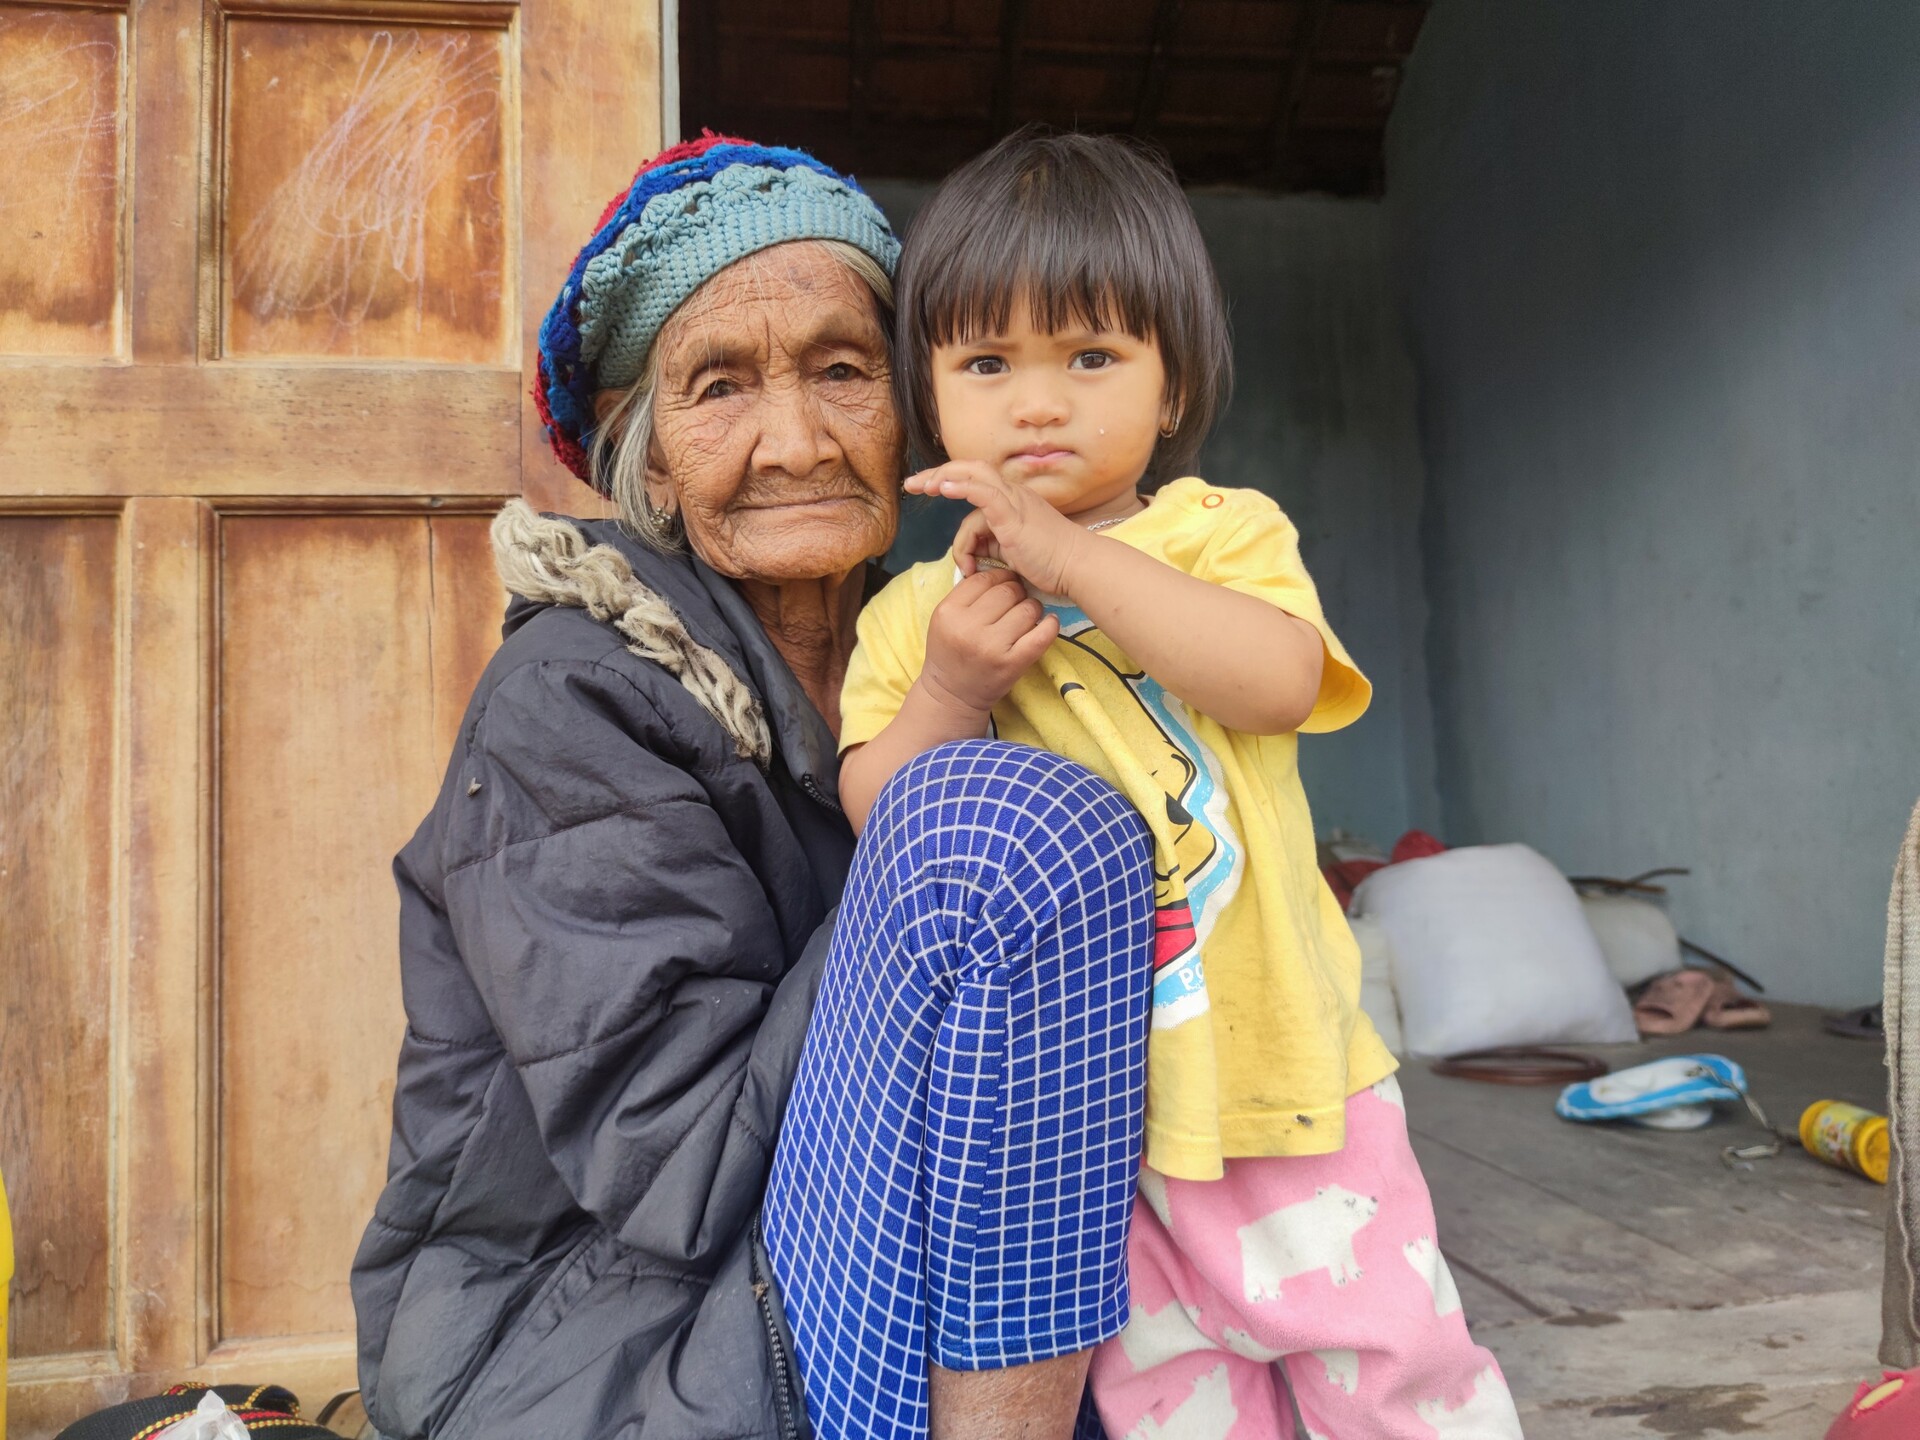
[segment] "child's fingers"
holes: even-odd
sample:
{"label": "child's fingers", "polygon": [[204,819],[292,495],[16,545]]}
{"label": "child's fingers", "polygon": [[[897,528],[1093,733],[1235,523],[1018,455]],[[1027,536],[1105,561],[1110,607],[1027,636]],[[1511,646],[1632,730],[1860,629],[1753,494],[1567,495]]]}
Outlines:
{"label": "child's fingers", "polygon": [[941,477],[949,466],[942,464],[909,475],[903,482],[903,489],[909,493],[926,495],[939,493]]}
{"label": "child's fingers", "polygon": [[982,562],[990,560],[1001,565],[1006,564],[1002,548],[984,512],[976,510],[970,514],[956,533],[952,554],[963,575],[971,575],[982,568]]}
{"label": "child's fingers", "polygon": [[993,641],[1011,652],[1022,639],[1047,621],[1047,612],[1039,602],[1026,597],[1023,590],[992,623],[989,633]]}
{"label": "child's fingers", "polygon": [[984,624],[997,621],[1028,600],[1026,588],[1014,573],[1006,570],[986,570],[981,572],[993,581],[968,602],[970,610],[980,616]]}
{"label": "child's fingers", "polygon": [[975,481],[988,482],[997,481],[998,477],[989,466],[975,461],[950,461],[910,475],[903,482],[903,489],[909,493],[946,496],[950,498],[967,498],[962,492]]}
{"label": "child's fingers", "polygon": [[914,493],[933,494],[964,501],[990,513],[1007,513],[1010,487],[989,465],[969,461],[952,461],[908,478],[907,488]]}
{"label": "child's fingers", "polygon": [[[1016,584],[995,586],[984,591],[969,604],[965,612],[971,622],[983,628],[989,628],[1006,622],[1006,618],[1027,602],[1024,589]],[[1036,617],[1025,622],[1029,626],[1037,621]]]}
{"label": "child's fingers", "polygon": [[968,514],[957,529],[952,552],[958,566],[964,575],[972,575],[978,571],[981,554],[989,552],[988,548],[992,543],[992,535],[984,516],[977,510]]}
{"label": "child's fingers", "polygon": [[1004,570],[980,570],[966,576],[956,584],[943,605],[950,604],[957,609],[970,612],[978,608],[984,598],[1002,590],[1019,590],[1019,596],[1010,597],[991,611],[995,619],[1020,596],[1024,596],[1024,589],[1012,573]]}
{"label": "child's fingers", "polygon": [[1037,662],[1058,636],[1060,627],[1057,615],[1044,610],[1039,621],[1017,637],[1009,647],[1009,659],[1024,668]]}
{"label": "child's fingers", "polygon": [[965,473],[942,478],[941,493],[952,498],[962,499],[975,506],[989,522],[1012,515],[1010,488],[1004,480],[984,467],[970,467]]}
{"label": "child's fingers", "polygon": [[1004,632],[1009,644],[1013,637],[1037,625],[1044,614],[1044,607],[1027,596],[1023,586],[1010,586],[986,594],[974,607],[976,613],[989,624]]}

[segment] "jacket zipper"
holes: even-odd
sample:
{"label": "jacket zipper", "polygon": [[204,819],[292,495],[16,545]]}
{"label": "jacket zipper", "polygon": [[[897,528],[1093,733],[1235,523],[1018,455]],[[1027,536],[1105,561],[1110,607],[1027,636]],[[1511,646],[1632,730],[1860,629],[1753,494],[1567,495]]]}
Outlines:
{"label": "jacket zipper", "polygon": [[749,1258],[753,1292],[760,1309],[774,1371],[776,1409],[780,1420],[783,1440],[800,1440],[800,1430],[793,1413],[793,1388],[788,1358],[773,1314],[769,1280],[761,1273],[760,1260],[762,1240],[757,1218],[751,1230]]}
{"label": "jacket zipper", "polygon": [[826,793],[810,772],[800,777],[801,788],[808,796],[836,813],[845,814],[844,807]]}

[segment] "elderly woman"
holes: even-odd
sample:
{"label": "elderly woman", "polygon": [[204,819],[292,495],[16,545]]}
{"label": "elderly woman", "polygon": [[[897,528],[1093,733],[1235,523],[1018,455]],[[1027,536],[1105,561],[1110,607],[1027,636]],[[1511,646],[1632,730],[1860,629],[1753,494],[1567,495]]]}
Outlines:
{"label": "elderly woman", "polygon": [[[710,137],[652,160],[602,219],[542,329],[541,401],[559,457],[618,505],[620,523],[543,518],[516,503],[495,524],[495,555],[513,598],[501,647],[475,690],[436,806],[397,861],[407,1030],[399,1062],[389,1179],[353,1269],[363,1394],[387,1437],[707,1437],[1068,1435],[1076,1423],[1088,1350],[1126,1319],[1125,1228],[1139,1152],[1151,878],[1144,827],[1115,792],[1063,760],[982,740],[923,756],[878,801],[860,852],[835,798],[837,700],[858,613],[896,528],[903,446],[888,380],[894,236],[867,196],[806,154]],[[796,1353],[787,1315],[798,1304],[812,1339]]]}

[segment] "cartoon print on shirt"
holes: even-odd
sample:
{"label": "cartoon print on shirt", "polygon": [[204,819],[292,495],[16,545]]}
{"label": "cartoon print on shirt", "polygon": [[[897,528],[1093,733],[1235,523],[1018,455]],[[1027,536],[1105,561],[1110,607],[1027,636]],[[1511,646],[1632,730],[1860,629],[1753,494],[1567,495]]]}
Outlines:
{"label": "cartoon print on shirt", "polygon": [[1207,934],[1239,885],[1239,842],[1227,815],[1227,792],[1217,759],[1194,732],[1184,706],[1123,654],[1079,609],[1053,605],[1061,623],[1061,640],[1077,657],[1072,669],[1078,679],[1061,684],[1060,695],[1091,733],[1112,739],[1109,752],[1136,755],[1165,795],[1166,830],[1171,839],[1172,857],[1155,854],[1155,976],[1152,1023],[1156,1029],[1179,1025],[1209,1009],[1202,957]]}

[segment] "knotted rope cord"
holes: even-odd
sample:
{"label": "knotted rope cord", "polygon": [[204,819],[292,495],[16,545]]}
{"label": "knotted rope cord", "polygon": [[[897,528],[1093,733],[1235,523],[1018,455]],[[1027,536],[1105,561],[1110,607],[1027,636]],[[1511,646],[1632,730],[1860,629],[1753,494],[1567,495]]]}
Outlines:
{"label": "knotted rope cord", "polygon": [[756,697],[722,657],[693,639],[669,603],[637,578],[626,558],[610,545],[588,545],[583,534],[567,521],[543,517],[522,499],[507,503],[490,527],[496,570],[507,589],[530,600],[582,608],[597,621],[610,622],[628,640],[628,650],[665,668],[734,740],[737,753],[764,767],[771,759],[770,727]]}
{"label": "knotted rope cord", "polygon": [[1889,1076],[1892,1206],[1905,1282],[1903,1315],[1910,1337],[1920,1334],[1920,1271],[1916,1267],[1916,1205],[1920,1203],[1920,1178],[1908,1168],[1920,1155],[1920,1071],[1906,1046],[1913,1024],[1920,1024],[1920,806],[1915,806],[1894,869],[1888,909],[1884,968],[1883,1019]]}

